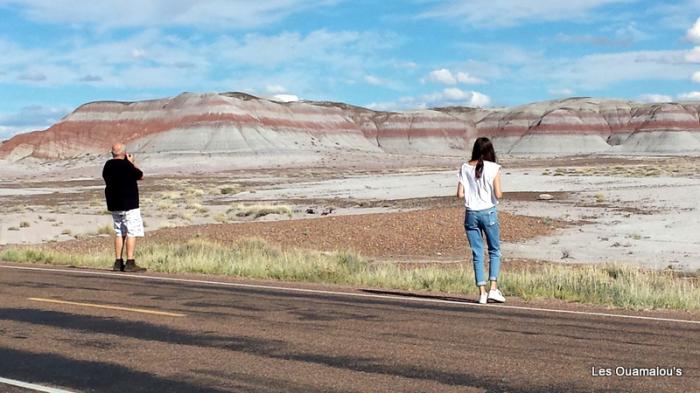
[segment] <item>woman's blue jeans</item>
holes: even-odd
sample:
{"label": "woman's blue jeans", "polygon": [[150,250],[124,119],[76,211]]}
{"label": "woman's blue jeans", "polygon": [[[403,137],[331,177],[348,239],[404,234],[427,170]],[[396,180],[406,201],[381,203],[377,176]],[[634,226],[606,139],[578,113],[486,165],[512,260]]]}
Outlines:
{"label": "woman's blue jeans", "polygon": [[499,274],[501,254],[500,249],[500,227],[497,214],[496,207],[476,211],[470,210],[466,210],[464,224],[466,233],[472,252],[474,270],[476,285],[481,286],[487,283],[484,270],[484,239],[482,232],[485,236],[488,247],[489,257],[489,280],[496,282]]}

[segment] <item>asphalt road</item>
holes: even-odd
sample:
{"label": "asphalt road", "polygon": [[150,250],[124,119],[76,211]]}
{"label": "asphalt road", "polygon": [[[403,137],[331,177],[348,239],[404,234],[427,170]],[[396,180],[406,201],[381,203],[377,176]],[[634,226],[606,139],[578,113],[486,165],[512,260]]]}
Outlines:
{"label": "asphalt road", "polygon": [[[360,291],[350,294],[289,290],[250,285],[246,280],[229,285],[136,278],[122,273],[110,273],[16,270],[0,264],[0,377],[73,391],[106,392],[353,392],[620,392],[700,392],[700,323],[695,323],[550,312],[420,298],[393,298]],[[615,376],[621,366],[626,373],[641,368],[681,369],[682,376],[661,377]],[[0,391],[20,392],[24,390],[0,383]],[[609,369],[613,376],[601,376]]]}

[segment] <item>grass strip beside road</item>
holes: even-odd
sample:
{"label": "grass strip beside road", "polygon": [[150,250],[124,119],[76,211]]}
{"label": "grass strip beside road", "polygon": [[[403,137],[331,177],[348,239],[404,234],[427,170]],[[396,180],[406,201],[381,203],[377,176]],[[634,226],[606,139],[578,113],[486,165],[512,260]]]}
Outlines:
{"label": "grass strip beside road", "polygon": [[[404,266],[400,264],[373,262],[352,251],[324,252],[295,249],[281,249],[258,239],[243,239],[233,244],[221,244],[202,239],[196,239],[183,244],[161,243],[147,243],[137,251],[137,258],[140,264],[155,272],[212,274],[251,278],[336,284],[387,289],[430,291],[434,292],[472,295],[476,292],[471,264],[448,265]],[[631,310],[666,309],[693,311],[700,311],[700,286],[697,277],[681,277],[670,271],[659,271],[621,264],[589,265],[540,264],[509,269],[507,261],[503,266],[500,287],[507,296],[516,296],[526,299],[553,299],[617,307]],[[36,247],[6,247],[0,254],[0,259],[5,261],[101,268],[110,267],[113,261],[109,250],[100,253],[72,254]]]}

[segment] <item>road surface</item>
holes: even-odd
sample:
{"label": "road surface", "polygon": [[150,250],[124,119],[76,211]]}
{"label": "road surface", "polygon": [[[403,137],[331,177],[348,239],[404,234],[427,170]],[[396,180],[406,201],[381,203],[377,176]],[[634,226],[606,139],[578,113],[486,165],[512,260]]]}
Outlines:
{"label": "road surface", "polygon": [[[373,291],[340,292],[289,288],[283,283],[257,285],[252,281],[200,282],[153,276],[71,269],[40,268],[33,270],[0,263],[0,391],[30,391],[2,381],[8,379],[66,391],[95,392],[448,392],[700,392],[700,321],[665,320],[537,310],[512,304],[480,306],[462,299],[404,297]],[[675,374],[661,377],[616,376],[620,373],[651,372]]]}

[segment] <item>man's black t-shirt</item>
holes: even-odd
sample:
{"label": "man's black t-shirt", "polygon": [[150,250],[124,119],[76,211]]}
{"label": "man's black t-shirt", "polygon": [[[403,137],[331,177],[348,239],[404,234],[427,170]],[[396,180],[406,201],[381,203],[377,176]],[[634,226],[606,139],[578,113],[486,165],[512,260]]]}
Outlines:
{"label": "man's black t-shirt", "polygon": [[129,161],[125,159],[110,159],[104,166],[102,175],[106,185],[105,192],[108,211],[126,211],[139,208],[139,195],[137,181],[143,177],[143,172],[137,168]]}

